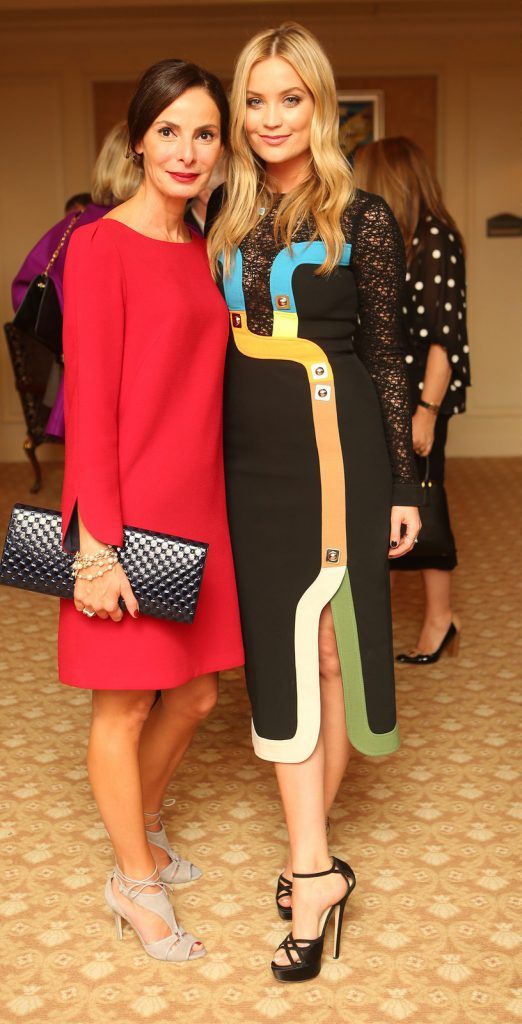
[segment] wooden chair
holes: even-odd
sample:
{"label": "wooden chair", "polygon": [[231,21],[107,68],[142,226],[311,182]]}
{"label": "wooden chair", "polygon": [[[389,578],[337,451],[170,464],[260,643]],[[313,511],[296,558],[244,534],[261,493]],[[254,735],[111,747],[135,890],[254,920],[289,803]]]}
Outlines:
{"label": "wooden chair", "polygon": [[23,444],[23,448],[31,464],[34,474],[34,481],[29,492],[35,494],[40,490],[42,482],[41,468],[36,455],[36,449],[43,443],[63,443],[60,439],[46,434],[45,429],[56,394],[60,373],[60,366],[54,354],[44,345],[23,332],[12,323],[6,323],[4,328],[14,373],[16,387],[19,394],[27,430],[27,436]]}

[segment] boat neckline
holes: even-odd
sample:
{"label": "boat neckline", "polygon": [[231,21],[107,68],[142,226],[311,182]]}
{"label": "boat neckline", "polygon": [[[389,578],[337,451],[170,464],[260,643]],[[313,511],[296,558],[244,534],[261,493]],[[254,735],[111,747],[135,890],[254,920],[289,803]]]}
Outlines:
{"label": "boat neckline", "polygon": [[195,230],[190,225],[186,225],[191,235],[190,241],[171,241],[164,239],[158,239],[147,235],[133,228],[129,225],[115,218],[104,216],[100,220],[110,223],[115,223],[120,225],[136,235],[149,241],[155,242],[162,245],[173,246],[185,246],[193,244],[195,238],[197,234]]}

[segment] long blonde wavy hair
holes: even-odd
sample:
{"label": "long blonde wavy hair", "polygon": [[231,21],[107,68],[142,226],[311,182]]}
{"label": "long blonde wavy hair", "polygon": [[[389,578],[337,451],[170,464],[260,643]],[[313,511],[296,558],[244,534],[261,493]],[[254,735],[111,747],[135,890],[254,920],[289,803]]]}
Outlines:
{"label": "long blonde wavy hair", "polygon": [[211,265],[216,274],[219,255],[223,254],[225,272],[229,272],[235,250],[259,219],[259,208],[272,209],[275,193],[262,162],[250,147],[246,133],[247,90],[252,68],[256,63],[275,56],[285,59],[295,70],[311,93],[314,103],[310,139],[310,170],[305,181],[286,195],[280,204],[274,223],[275,236],[290,248],[293,234],[309,217],[313,223],[311,238],[320,238],[326,247],[326,259],[317,272],[323,275],[331,272],[340,260],[345,240],[341,228],[342,214],[353,198],[355,192],[351,170],[340,148],[338,103],[332,67],[320,44],[313,34],[297,23],[288,22],[277,28],[261,31],[247,43],[237,60],[231,94],[231,147],[225,204],[209,235],[209,253]]}

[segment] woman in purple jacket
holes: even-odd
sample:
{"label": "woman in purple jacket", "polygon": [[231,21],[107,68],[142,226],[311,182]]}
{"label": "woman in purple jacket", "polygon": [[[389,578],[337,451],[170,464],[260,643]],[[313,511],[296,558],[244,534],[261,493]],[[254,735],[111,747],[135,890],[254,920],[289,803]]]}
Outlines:
{"label": "woman in purple jacket", "polygon": [[[70,212],[44,235],[26,257],[12,284],[12,300],[14,311],[18,309],[32,280],[46,268],[66,231],[70,227],[64,244],[49,272],[49,276],[55,287],[60,307],[63,311],[63,274],[68,243],[75,228],[96,220],[104,216],[110,209],[134,195],[141,181],[141,170],[136,164],[126,158],[128,135],[126,122],[120,122],[106,136],[93,169],[91,194],[92,200],[83,211]],[[63,380],[60,380],[55,400],[46,428],[47,434],[63,439],[65,434],[63,407]]]}

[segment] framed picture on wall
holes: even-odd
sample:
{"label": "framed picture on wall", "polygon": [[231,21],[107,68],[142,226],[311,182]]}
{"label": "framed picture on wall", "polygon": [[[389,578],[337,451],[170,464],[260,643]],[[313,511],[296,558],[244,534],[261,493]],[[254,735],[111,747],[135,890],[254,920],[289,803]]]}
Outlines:
{"label": "framed picture on wall", "polygon": [[342,152],[351,163],[355,153],[360,146],[382,138],[384,134],[384,92],[380,90],[355,90],[347,92],[339,92],[338,97],[340,121],[340,141]]}

